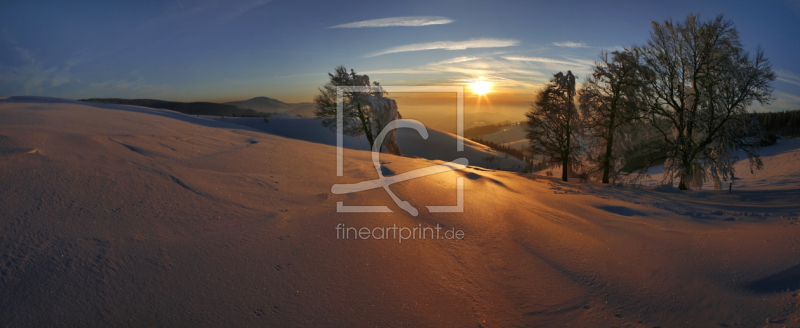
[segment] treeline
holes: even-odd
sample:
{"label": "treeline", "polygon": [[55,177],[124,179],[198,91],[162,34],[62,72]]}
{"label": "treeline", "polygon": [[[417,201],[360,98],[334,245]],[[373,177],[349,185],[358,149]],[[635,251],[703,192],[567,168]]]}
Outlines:
{"label": "treeline", "polygon": [[479,138],[470,138],[468,139],[489,147],[494,150],[505,153],[525,162],[525,167],[523,171],[525,173],[530,173],[536,171],[540,171],[549,168],[550,164],[544,161],[535,161],[527,149],[521,150],[493,142],[483,140]]}
{"label": "treeline", "polygon": [[793,110],[791,111],[763,113],[754,113],[753,115],[761,124],[767,132],[784,136],[800,136],[800,110]]}
{"label": "treeline", "polygon": [[133,99],[111,98],[90,98],[88,99],[81,99],[77,101],[97,103],[110,104],[130,105],[170,110],[190,115],[226,116],[243,117],[269,117],[269,114],[256,111],[252,109],[244,109],[231,105],[208,102],[178,102],[148,99]]}
{"label": "treeline", "polygon": [[506,153],[512,156],[521,160],[525,160],[527,156],[525,151],[517,149],[501,144],[496,143],[491,141],[487,141],[480,138],[468,138],[473,141],[487,146],[495,150]]}

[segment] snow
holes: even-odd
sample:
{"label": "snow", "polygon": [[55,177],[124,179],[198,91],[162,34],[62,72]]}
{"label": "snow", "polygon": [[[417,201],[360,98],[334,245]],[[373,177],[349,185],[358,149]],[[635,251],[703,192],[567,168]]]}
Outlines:
{"label": "snow", "polygon": [[[243,125],[130,106],[89,104],[50,98],[7,97],[0,105],[0,326],[283,326],[484,326],[670,327],[679,326],[797,326],[800,240],[800,190],[790,184],[798,169],[792,162],[796,141],[780,141],[775,151],[763,149],[765,164],[774,171],[751,181],[753,190],[740,186],[731,194],[713,191],[664,192],[651,189],[561,182],[557,179],[472,167],[392,184],[391,191],[420,210],[416,218],[403,211],[380,189],[341,195],[331,194],[332,185],[376,179],[369,151],[345,150],[344,177],[335,176],[336,151],[321,131],[316,142],[288,138]],[[464,239],[337,239],[337,226],[352,227],[439,227],[463,231]],[[399,174],[444,161],[381,154],[386,169]],[[428,213],[424,205],[456,205],[456,180],[464,177],[464,213]],[[386,205],[392,213],[336,213],[338,201],[350,205]],[[297,128],[313,125],[314,120],[296,120]]]}
{"label": "snow", "polygon": [[[764,168],[760,170],[755,169],[751,170],[749,161],[744,151],[737,151],[735,156],[739,159],[734,166],[735,179],[732,187],[735,191],[740,189],[753,190],[793,190],[800,189],[800,169],[796,163],[800,163],[800,138],[784,138],[777,140],[776,144],[761,148],[760,153]],[[662,185],[664,165],[662,164],[649,168],[648,173],[650,177],[641,181],[642,185],[651,186]],[[700,189],[705,190],[714,190],[713,181],[706,181]],[[729,189],[731,181],[723,181],[725,192]],[[678,181],[674,181],[673,185],[677,186]]]}
{"label": "snow", "polygon": [[[492,169],[501,169],[513,171],[522,171],[525,166],[524,162],[515,158],[493,150],[483,145],[464,139],[464,152],[458,152],[456,146],[457,135],[427,127],[429,135],[428,139],[424,139],[413,129],[397,129],[397,141],[404,156],[418,157],[434,160],[451,161],[457,158],[463,157],[468,159],[469,165]],[[261,118],[226,118],[222,121],[238,124],[284,137],[334,146],[336,145],[336,134],[320,124],[322,119],[308,118],[270,118],[268,123]],[[369,144],[365,137],[359,138],[343,136],[343,146],[348,149],[369,150]],[[211,118],[215,120],[221,120],[218,118]]]}

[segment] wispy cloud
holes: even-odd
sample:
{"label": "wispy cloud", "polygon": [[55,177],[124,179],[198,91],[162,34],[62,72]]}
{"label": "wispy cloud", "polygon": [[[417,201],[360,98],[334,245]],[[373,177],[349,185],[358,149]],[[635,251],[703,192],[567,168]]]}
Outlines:
{"label": "wispy cloud", "polygon": [[506,71],[510,73],[513,73],[521,75],[536,76],[545,76],[545,74],[539,71],[536,71],[527,69],[507,68]]}
{"label": "wispy cloud", "polygon": [[[764,107],[771,109],[780,111],[800,109],[800,96],[797,95],[779,91],[774,91],[773,94],[774,99],[770,104]],[[754,107],[759,105],[756,103]]]}
{"label": "wispy cloud", "polygon": [[625,50],[625,47],[618,45],[616,46],[599,47],[599,48],[609,52],[613,52],[616,51],[621,52]]}
{"label": "wispy cloud", "polygon": [[109,91],[118,93],[122,92],[134,94],[152,95],[165,93],[170,87],[166,85],[159,85],[146,82],[140,78],[136,80],[115,79],[99,82],[89,83],[89,86],[96,91]]}
{"label": "wispy cloud", "polygon": [[449,71],[448,68],[456,64],[466,63],[479,60],[479,57],[462,56],[436,62],[429,63],[421,66],[410,68],[388,69],[376,70],[361,72],[364,74],[436,74]]}
{"label": "wispy cloud", "polygon": [[80,60],[70,60],[63,67],[51,66],[39,62],[34,54],[4,32],[3,35],[3,40],[17,52],[18,58],[22,61],[22,65],[8,66],[0,64],[0,92],[7,93],[42,94],[45,88],[51,88],[60,86],[70,81],[69,70]]}
{"label": "wispy cloud", "polygon": [[447,24],[454,22],[454,20],[445,17],[437,16],[408,16],[406,17],[396,17],[368,20],[348,23],[329,27],[332,28],[360,28],[383,27],[399,26],[414,27]]}
{"label": "wispy cloud", "polygon": [[450,83],[467,83],[478,78],[491,81],[497,86],[505,88],[522,88],[526,89],[537,88],[547,81],[549,75],[538,70],[529,68],[529,63],[523,62],[515,62],[496,58],[494,53],[468,57],[464,56],[429,63],[421,66],[414,67],[361,72],[365,74],[403,74],[422,75],[445,74],[450,77]]}
{"label": "wispy cloud", "polygon": [[460,56],[462,57],[457,57],[442,61],[434,63],[435,64],[451,64],[472,61],[479,59],[478,57],[474,57]]}
{"label": "wispy cloud", "polygon": [[226,22],[234,19],[254,9],[264,5],[272,1],[273,0],[251,0],[231,6],[230,12],[228,12],[222,15],[222,20]]}
{"label": "wispy cloud", "polygon": [[795,74],[791,73],[791,72],[779,69],[774,70],[777,74],[777,80],[789,83],[800,86],[800,77]]}
{"label": "wispy cloud", "polygon": [[582,64],[586,66],[593,66],[596,64],[594,59],[586,59],[574,58],[565,56],[565,58],[569,60],[577,63]]}
{"label": "wispy cloud", "polygon": [[401,68],[399,69],[389,69],[366,71],[360,72],[360,74],[434,74],[441,73],[441,71],[434,70],[430,69],[420,68]]}
{"label": "wispy cloud", "polygon": [[555,59],[538,57],[532,57],[510,56],[502,57],[503,58],[510,61],[535,62],[550,64],[557,64],[575,66],[586,66],[586,63],[582,63],[571,61],[567,61]]}
{"label": "wispy cloud", "polygon": [[588,46],[584,43],[580,43],[568,41],[564,41],[566,42],[553,42],[553,45],[558,47],[577,48],[588,48]]}
{"label": "wispy cloud", "polygon": [[367,57],[373,57],[388,54],[406,52],[443,49],[444,50],[463,50],[473,48],[483,48],[506,47],[514,46],[520,43],[516,40],[506,39],[473,39],[475,40],[459,41],[443,41],[413,44],[394,47],[368,55]]}

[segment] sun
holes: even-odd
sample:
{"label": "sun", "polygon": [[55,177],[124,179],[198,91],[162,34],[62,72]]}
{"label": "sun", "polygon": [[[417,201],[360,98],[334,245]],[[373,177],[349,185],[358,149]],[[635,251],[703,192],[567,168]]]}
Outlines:
{"label": "sun", "polygon": [[491,86],[492,86],[491,82],[479,80],[472,83],[471,82],[471,87],[473,92],[479,95],[484,95],[490,92],[491,90]]}

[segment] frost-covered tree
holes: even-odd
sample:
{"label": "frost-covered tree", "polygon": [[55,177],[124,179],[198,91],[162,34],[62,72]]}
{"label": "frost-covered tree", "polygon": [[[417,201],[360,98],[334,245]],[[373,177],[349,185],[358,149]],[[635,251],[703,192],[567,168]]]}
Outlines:
{"label": "frost-covered tree", "polygon": [[527,137],[530,141],[530,149],[532,153],[548,156],[553,161],[561,162],[562,168],[562,180],[567,182],[569,169],[579,166],[581,162],[579,156],[581,147],[579,140],[581,129],[580,116],[574,103],[575,91],[575,77],[570,71],[565,75],[560,72],[554,75],[553,79],[541,90],[537,92],[535,100],[530,111],[526,113],[527,121]]}
{"label": "frost-covered tree", "polygon": [[767,59],[760,48],[752,56],[745,51],[739,40],[739,35],[732,22],[723,19],[722,14],[712,21],[700,22],[698,15],[690,15],[684,23],[674,23],[670,20],[661,24],[654,22],[650,38],[646,45],[633,48],[641,58],[641,64],[646,68],[640,76],[644,90],[642,94],[647,101],[647,118],[655,134],[659,137],[662,157],[665,161],[664,181],[670,183],[679,178],[679,188],[684,190],[690,187],[698,187],[709,178],[713,180],[716,188],[721,187],[721,181],[733,177],[734,150],[742,149],[749,158],[751,169],[760,169],[762,164],[758,154],[758,143],[750,141],[759,138],[764,131],[746,110],[753,102],[768,103],[772,92],[771,83],[776,78]]}
{"label": "frost-covered tree", "polygon": [[578,93],[578,97],[587,132],[591,140],[588,154],[597,165],[594,171],[602,173],[602,183],[609,183],[610,178],[620,169],[618,156],[621,139],[630,136],[631,129],[627,129],[631,123],[639,117],[641,113],[640,108],[637,103],[637,96],[641,91],[637,80],[638,72],[638,60],[633,52],[632,51],[614,52],[610,55],[606,52],[601,53],[600,60],[596,62],[592,73],[587,79]]}
{"label": "frost-covered tree", "polygon": [[[343,131],[345,135],[357,137],[366,136],[371,150],[378,134],[391,122],[401,117],[397,109],[396,102],[392,99],[385,97],[386,93],[377,81],[371,83],[368,75],[358,75],[352,68],[349,73],[344,66],[337,66],[333,73],[329,73],[329,82],[320,89],[320,94],[314,98],[314,102],[317,106],[315,113],[316,117],[323,118],[322,125],[336,131],[337,119],[337,86],[352,87],[365,87],[369,92],[357,91],[346,91],[342,93],[343,99],[342,115],[343,119]],[[400,151],[394,139],[394,131],[391,131],[384,140],[384,144],[379,146],[381,150],[385,144],[392,154],[400,155]]]}
{"label": "frost-covered tree", "polygon": [[380,151],[386,150],[387,152],[395,155],[402,156],[402,153],[396,140],[396,123],[392,123],[398,119],[402,119],[395,100],[378,95],[380,96],[370,96],[370,108],[373,118],[372,125],[374,126],[373,130],[378,134],[386,127],[391,124],[395,124],[393,129],[388,131],[383,140]]}

